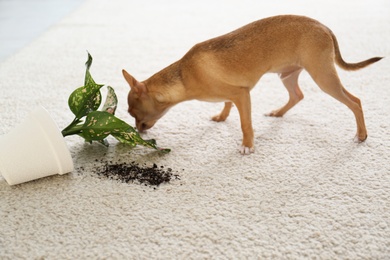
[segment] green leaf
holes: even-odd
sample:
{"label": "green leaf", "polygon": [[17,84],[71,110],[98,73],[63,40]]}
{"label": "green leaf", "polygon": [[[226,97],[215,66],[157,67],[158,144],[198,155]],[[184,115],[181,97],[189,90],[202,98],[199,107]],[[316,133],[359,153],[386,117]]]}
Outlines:
{"label": "green leaf", "polygon": [[101,103],[101,96],[100,89],[104,85],[96,85],[94,86],[88,86],[90,87],[84,86],[79,88],[72,92],[69,98],[68,103],[70,109],[78,120],[92,111],[96,111],[99,107]]}
{"label": "green leaf", "polygon": [[113,133],[112,132],[112,136],[122,143],[127,144],[133,146],[135,146],[139,144],[142,145],[157,149],[155,141],[147,141],[143,140],[139,134],[133,127],[129,126],[129,128],[124,130],[124,131]]}
{"label": "green leaf", "polygon": [[117,106],[118,101],[117,97],[113,88],[107,85],[108,91],[107,95],[106,100],[103,106],[102,111],[105,111],[111,114],[115,115],[115,113]]}
{"label": "green leaf", "polygon": [[110,134],[117,139],[120,142],[124,144],[128,145],[132,147],[135,147],[137,144],[137,140],[135,139],[136,135],[136,134],[131,131],[122,131],[124,132],[114,133]]}
{"label": "green leaf", "polygon": [[116,138],[116,139],[122,143],[132,146],[140,145],[152,148],[157,150],[163,153],[168,153],[172,150],[168,149],[162,149],[158,147],[157,148],[156,140],[152,139],[148,140],[144,140],[134,128],[130,126],[130,127],[127,131],[116,133],[112,133],[111,135]]}
{"label": "green leaf", "polygon": [[93,111],[88,114],[85,121],[83,126],[81,135],[88,141],[97,141],[105,139],[109,134],[118,133],[125,131],[129,128],[129,125],[108,112],[100,111]]}
{"label": "green leaf", "polygon": [[87,52],[88,54],[88,58],[85,64],[86,68],[85,80],[84,81],[84,86],[94,85],[96,84],[93,79],[89,71],[90,68],[92,64],[93,59],[89,52]]}
{"label": "green leaf", "polygon": [[73,113],[78,120],[92,111],[96,111],[100,106],[102,97],[99,89],[105,85],[96,84],[91,75],[89,71],[92,64],[92,57],[88,52],[88,59],[86,63],[86,72],[85,77],[84,86],[76,89],[70,96],[68,100],[68,104],[70,109]]}

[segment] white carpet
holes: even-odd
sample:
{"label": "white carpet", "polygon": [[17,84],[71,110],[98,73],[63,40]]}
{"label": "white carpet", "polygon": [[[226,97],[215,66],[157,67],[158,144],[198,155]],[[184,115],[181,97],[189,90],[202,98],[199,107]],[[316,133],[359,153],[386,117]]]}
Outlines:
{"label": "white carpet", "polygon": [[[0,259],[284,259],[388,259],[390,252],[390,115],[390,4],[389,0],[359,1],[308,1],[190,1],[116,1],[90,0],[15,55],[0,64],[0,134],[5,134],[22,121],[31,110],[41,103],[47,108],[62,130],[73,118],[67,107],[67,98],[74,88],[83,85],[84,67],[88,50],[94,58],[91,72],[97,82],[113,85],[120,99],[117,115],[133,125],[135,121],[127,115],[126,93],[129,89],[120,72],[124,67],[141,81],[178,59],[195,43],[230,31],[251,21],[273,15],[290,13],[311,16],[329,26],[337,36],[344,59],[353,62],[376,56],[387,56],[384,60],[358,72],[340,71],[340,76],[347,89],[362,100],[368,132],[368,140],[360,145],[352,142],[355,132],[355,120],[352,113],[344,106],[320,91],[307,74],[301,75],[300,82],[305,99],[282,118],[270,118],[262,116],[286,102],[289,96],[276,75],[265,75],[252,94],[256,152],[249,156],[241,156],[237,149],[242,137],[236,109],[224,124],[211,122],[209,117],[219,112],[223,104],[189,102],[177,105],[148,132],[145,138],[156,138],[159,146],[172,148],[171,154],[162,156],[142,146],[132,150],[110,138],[111,145],[108,149],[98,144],[86,145],[80,137],[66,138],[77,170],[67,175],[50,177],[12,187],[0,178]],[[100,178],[93,172],[101,159],[115,162],[122,161],[161,165],[171,168],[182,177],[155,189],[135,184],[125,184]]]}

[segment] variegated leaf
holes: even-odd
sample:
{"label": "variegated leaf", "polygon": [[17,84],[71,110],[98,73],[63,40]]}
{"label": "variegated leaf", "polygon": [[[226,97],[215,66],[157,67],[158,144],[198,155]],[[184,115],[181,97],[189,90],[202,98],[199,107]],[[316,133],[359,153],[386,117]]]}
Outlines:
{"label": "variegated leaf", "polygon": [[115,115],[115,113],[117,106],[118,101],[117,97],[113,88],[109,86],[107,86],[108,91],[107,94],[106,100],[103,106],[102,111],[105,111],[111,114]]}
{"label": "variegated leaf", "polygon": [[115,133],[119,133],[127,130],[129,126],[128,124],[111,114],[107,112],[101,111],[93,111],[87,115],[86,119],[82,128],[82,136],[88,141],[93,141],[102,140],[110,134]]}

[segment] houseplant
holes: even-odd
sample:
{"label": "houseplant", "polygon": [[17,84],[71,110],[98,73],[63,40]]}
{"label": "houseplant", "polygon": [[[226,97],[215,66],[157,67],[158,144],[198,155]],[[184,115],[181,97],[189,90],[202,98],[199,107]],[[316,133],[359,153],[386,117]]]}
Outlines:
{"label": "houseplant", "polygon": [[107,85],[108,91],[106,100],[101,110],[98,110],[101,104],[102,96],[100,90],[104,85],[95,83],[91,75],[90,70],[93,61],[92,57],[88,52],[88,59],[86,63],[86,71],[85,75],[84,86],[76,89],[70,96],[68,102],[69,107],[75,116],[74,120],[61,132],[64,137],[76,134],[80,136],[90,143],[96,141],[107,146],[108,144],[106,137],[110,135],[117,139],[120,142],[132,146],[141,145],[155,149],[166,154],[171,149],[162,149],[158,148],[155,139],[144,140],[134,128],[125,122],[115,116],[118,100],[113,88]]}
{"label": "houseplant", "polygon": [[106,100],[101,110],[98,110],[101,104],[101,95],[100,90],[104,85],[96,84],[89,71],[92,63],[92,57],[88,52],[88,59],[86,63],[86,71],[84,85],[71,93],[68,102],[69,107],[75,116],[74,120],[65,128],[61,132],[47,110],[41,106],[31,112],[24,122],[9,133],[0,137],[0,173],[5,179],[9,185],[13,185],[56,174],[64,174],[73,171],[74,167],[70,153],[64,140],[66,136],[77,134],[90,143],[96,141],[104,145],[108,146],[107,136],[112,135],[120,142],[132,146],[141,145],[155,149],[163,153],[167,153],[171,150],[158,148],[154,139],[144,140],[135,129],[115,116],[115,112],[118,101],[114,89],[109,86]]}

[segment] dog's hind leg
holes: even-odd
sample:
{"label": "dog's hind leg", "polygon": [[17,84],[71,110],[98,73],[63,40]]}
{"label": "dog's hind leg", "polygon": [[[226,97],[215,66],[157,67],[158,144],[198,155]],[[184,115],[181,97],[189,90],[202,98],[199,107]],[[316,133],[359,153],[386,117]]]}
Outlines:
{"label": "dog's hind leg", "polygon": [[302,100],[304,96],[299,87],[298,82],[298,77],[302,70],[302,68],[298,68],[296,69],[291,71],[285,72],[280,73],[279,76],[287,90],[289,94],[289,100],[286,105],[267,114],[265,116],[281,117],[301,100]]}
{"label": "dog's hind leg", "polygon": [[309,73],[314,80],[321,89],[326,93],[347,106],[354,113],[356,121],[357,127],[357,132],[354,141],[357,142],[363,142],[367,137],[367,132],[362,108],[361,103],[359,99],[348,92],[343,86],[337,74],[334,64],[320,68],[316,68],[313,70],[308,70]]}
{"label": "dog's hind leg", "polygon": [[232,102],[225,102],[224,108],[223,109],[220,114],[213,116],[212,119],[213,121],[220,122],[225,121],[228,116],[229,116],[231,108],[232,108],[233,104]]}

